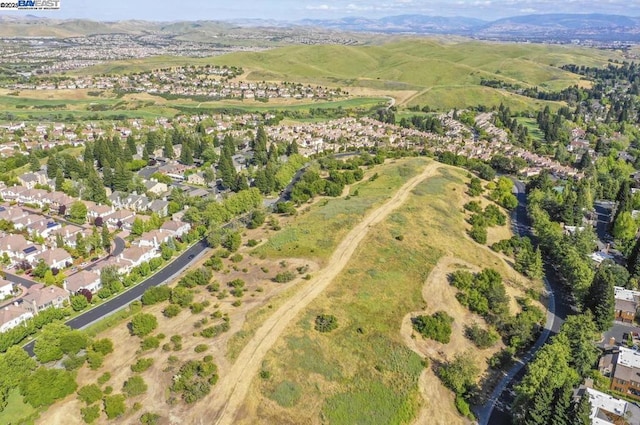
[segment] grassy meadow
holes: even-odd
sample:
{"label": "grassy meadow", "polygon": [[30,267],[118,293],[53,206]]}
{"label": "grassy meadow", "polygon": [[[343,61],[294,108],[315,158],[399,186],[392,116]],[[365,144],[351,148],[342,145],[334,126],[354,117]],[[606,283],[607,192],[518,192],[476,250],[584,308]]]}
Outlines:
{"label": "grassy meadow", "polygon": [[[423,286],[432,269],[444,255],[449,255],[475,265],[496,268],[507,279],[514,278],[515,273],[491,251],[471,241],[464,233],[467,227],[461,205],[469,199],[465,192],[466,171],[444,166],[437,174],[418,185],[406,203],[369,232],[346,267],[334,282],[295,319],[265,358],[262,375],[255,378],[243,409],[242,423],[318,424],[329,423],[333,425],[361,423],[385,425],[411,423],[422,403],[418,382],[425,366],[423,359],[405,345],[400,334],[401,321],[409,312],[424,310],[430,299],[423,299]],[[316,204],[309,213],[299,216],[290,227],[300,234],[316,232],[321,204]],[[320,333],[314,330],[314,318],[320,314],[331,314],[337,317],[339,328],[331,333]],[[449,406],[435,408],[457,416],[452,401]],[[446,356],[454,357],[456,347],[445,347]],[[289,253],[305,254],[305,250],[299,247]],[[428,307],[447,310],[446,305]],[[281,233],[286,234],[292,231],[285,227]],[[460,308],[453,296],[451,302]]]}
{"label": "grassy meadow", "polygon": [[151,118],[163,115],[224,108],[262,112],[278,109],[294,111],[320,107],[367,108],[386,102],[385,96],[395,97],[398,106],[428,105],[438,111],[477,105],[496,106],[503,102],[514,111],[537,109],[546,104],[558,106],[552,102],[544,102],[481,85],[481,79],[500,80],[525,87],[537,86],[542,90],[559,90],[575,84],[589,84],[577,75],[562,70],[558,67],[568,63],[591,66],[604,66],[611,59],[622,59],[618,52],[567,46],[483,42],[459,38],[448,40],[433,38],[412,38],[394,37],[383,43],[355,46],[326,45],[281,47],[258,52],[241,52],[207,58],[189,58],[162,56],[111,62],[71,72],[67,75],[126,74],[174,66],[211,64],[243,67],[245,73],[237,80],[268,81],[288,81],[336,87],[353,92],[355,98],[336,102],[315,102],[274,100],[266,104],[255,101],[220,101],[202,102],[186,99],[168,101],[160,97],[128,95],[121,100],[108,91],[100,98],[90,98],[63,90],[45,94],[51,99],[43,99],[40,93],[22,93],[14,98],[0,91],[0,107],[20,118],[31,116],[37,119],[45,117],[52,111],[81,119],[96,114],[100,117],[119,114],[129,117]]}

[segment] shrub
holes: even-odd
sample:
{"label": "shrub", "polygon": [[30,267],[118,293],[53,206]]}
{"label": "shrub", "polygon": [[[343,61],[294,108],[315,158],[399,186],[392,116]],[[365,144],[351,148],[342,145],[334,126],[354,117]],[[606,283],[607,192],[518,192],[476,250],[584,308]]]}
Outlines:
{"label": "shrub", "polygon": [[238,263],[242,261],[243,260],[243,256],[237,252],[230,257],[230,261],[231,261],[234,263]]}
{"label": "shrub", "polygon": [[170,302],[171,301],[172,304],[176,304],[184,308],[188,307],[193,301],[194,296],[193,292],[185,287],[177,287],[172,290]]}
{"label": "shrub", "polygon": [[157,414],[149,412],[147,412],[142,415],[139,420],[141,424],[146,425],[156,425],[160,422],[161,416]]}
{"label": "shrub", "polygon": [[121,416],[125,413],[126,409],[125,400],[125,396],[121,394],[116,394],[114,395],[109,395],[104,398],[104,410],[106,414],[109,419],[114,419]]}
{"label": "shrub", "polygon": [[205,344],[198,344],[194,349],[195,352],[197,353],[201,353],[207,350],[208,348],[209,347]]}
{"label": "shrub", "polygon": [[148,335],[156,329],[158,324],[157,320],[155,316],[151,314],[139,313],[133,317],[130,323],[130,329],[132,334],[141,337]]}
{"label": "shrub", "polygon": [[141,343],[141,348],[144,352],[145,351],[158,348],[160,344],[160,340],[156,337],[152,336],[142,339],[144,340]]}
{"label": "shrub", "polygon": [[182,310],[180,306],[176,304],[169,304],[162,312],[165,317],[170,318],[177,316],[181,311]]}
{"label": "shrub", "polygon": [[87,299],[84,295],[75,295],[71,297],[70,303],[72,307],[73,310],[77,312],[82,310],[86,308],[87,307],[89,303]]}
{"label": "shrub", "polygon": [[469,236],[475,241],[481,244],[485,244],[487,241],[487,230],[485,226],[477,224],[474,224],[469,232]]}
{"label": "shrub", "polygon": [[152,366],[154,362],[154,358],[141,358],[137,360],[135,364],[131,365],[131,370],[138,373],[143,372],[147,370]]}
{"label": "shrub", "polygon": [[109,354],[113,352],[113,343],[110,339],[106,338],[102,339],[100,339],[93,342],[91,346],[92,350],[99,353],[103,355],[105,355]]}
{"label": "shrub", "polygon": [[160,285],[162,286],[157,286],[148,288],[143,294],[141,298],[142,305],[152,305],[161,302],[166,301],[170,298],[171,294],[171,289],[164,285]]}
{"label": "shrub", "polygon": [[82,408],[81,407],[81,412],[82,418],[85,423],[90,424],[96,421],[100,416],[100,409],[98,405],[93,405],[95,406],[90,406]]}
{"label": "shrub", "polygon": [[87,358],[86,356],[77,356],[72,354],[67,357],[67,358],[63,360],[63,365],[65,369],[65,370],[70,371],[76,370],[80,368],[85,362]]}
{"label": "shrub", "polygon": [[453,322],[453,318],[443,311],[439,311],[430,316],[421,315],[411,319],[414,329],[420,333],[423,337],[432,339],[445,344],[450,341],[451,331],[451,325]]}
{"label": "shrub", "polygon": [[337,329],[338,325],[337,318],[332,315],[327,315],[321,314],[323,315],[318,315],[315,319],[315,326],[314,326],[316,330],[323,333],[330,332],[333,330]]}
{"label": "shrub", "polygon": [[490,330],[486,330],[479,327],[477,323],[472,326],[465,326],[465,336],[473,342],[477,347],[482,349],[491,347],[497,342],[499,335],[494,331]]}
{"label": "shrub", "polygon": [[87,361],[91,370],[95,370],[99,369],[102,365],[104,361],[104,355],[98,352],[93,351],[89,351],[87,354]]}
{"label": "shrub", "polygon": [[90,405],[101,399],[103,394],[101,389],[96,384],[92,384],[83,387],[79,389],[77,393],[79,399],[87,405]]}
{"label": "shrub", "polygon": [[105,372],[99,377],[97,381],[99,385],[102,385],[109,381],[111,377],[111,375],[109,372]]}
{"label": "shrub", "polygon": [[193,314],[201,313],[204,309],[205,307],[203,303],[194,303],[190,305],[190,309]]}
{"label": "shrub", "polygon": [[296,276],[293,272],[289,271],[286,271],[279,273],[275,276],[273,280],[278,283],[286,283],[292,281]]}
{"label": "shrub", "polygon": [[134,375],[124,382],[123,387],[123,391],[128,397],[132,397],[143,394],[147,391],[148,387],[146,383],[143,378],[139,375]]}
{"label": "shrub", "polygon": [[249,239],[247,242],[247,246],[252,247],[254,247],[258,245],[259,243],[259,241],[254,239]]}

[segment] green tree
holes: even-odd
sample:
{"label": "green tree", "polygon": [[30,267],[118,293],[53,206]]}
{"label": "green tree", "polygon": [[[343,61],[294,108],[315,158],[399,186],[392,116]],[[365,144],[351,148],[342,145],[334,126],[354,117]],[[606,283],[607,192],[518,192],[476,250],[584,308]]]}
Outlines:
{"label": "green tree", "polygon": [[76,201],[71,204],[68,212],[69,220],[75,223],[82,224],[86,223],[87,213],[87,208],[83,201]]}
{"label": "green tree", "polygon": [[62,191],[65,183],[64,176],[62,170],[58,170],[58,171],[55,177],[55,190],[58,191]]}
{"label": "green tree", "polygon": [[41,167],[40,161],[36,155],[32,153],[29,156],[29,164],[30,164],[29,168],[31,172],[35,172],[40,171]]}
{"label": "green tree", "polygon": [[560,389],[555,392],[555,396],[552,407],[552,412],[550,416],[550,425],[571,425],[573,414],[572,410],[573,410],[572,402],[573,396],[573,388],[569,382],[566,382]]}
{"label": "green tree", "polygon": [[74,311],[78,312],[84,309],[88,306],[88,302],[86,297],[83,295],[75,295],[71,297],[70,303]]}
{"label": "green tree", "polygon": [[605,261],[600,266],[596,272],[592,283],[585,300],[584,305],[585,310],[589,310],[593,315],[594,321],[598,330],[603,332],[609,329],[613,324],[615,313],[614,287],[616,280],[614,265],[611,261]]}
{"label": "green tree", "polygon": [[111,248],[111,241],[112,239],[106,224],[103,224],[101,232],[101,241],[103,249],[107,252],[110,252]]}
{"label": "green tree", "polygon": [[73,374],[64,370],[58,369],[49,369],[44,367],[40,367],[20,384],[20,393],[24,396],[24,400],[35,408],[51,405],[57,400],[65,397],[75,391],[77,387]]}
{"label": "green tree", "polygon": [[584,394],[579,401],[575,406],[575,411],[571,425],[592,425],[591,418],[592,406],[588,395]]}
{"label": "green tree", "polygon": [[47,271],[49,271],[49,267],[43,259],[39,259],[35,267],[32,272],[33,276],[37,277],[38,278],[44,278]]}
{"label": "green tree", "polygon": [[257,165],[266,165],[268,159],[267,152],[267,145],[268,139],[264,128],[262,125],[258,128],[255,139],[253,140],[251,148],[253,149],[254,153],[253,161]]}
{"label": "green tree", "polygon": [[30,357],[22,347],[18,346],[13,346],[8,349],[4,355],[0,356],[0,387],[11,388],[17,387],[35,370],[37,365],[35,360]]}
{"label": "green tree", "polygon": [[133,317],[130,323],[130,329],[132,334],[141,337],[147,336],[157,328],[158,324],[156,317],[154,315],[145,313],[139,313]]}
{"label": "green tree", "polygon": [[174,150],[173,148],[173,144],[170,138],[166,138],[164,144],[163,151],[163,155],[167,158],[173,159],[175,156]]}
{"label": "green tree", "polygon": [[143,378],[139,375],[134,375],[124,382],[123,387],[123,391],[128,397],[132,397],[143,394],[147,391],[148,387],[146,383]]}
{"label": "green tree", "polygon": [[100,400],[103,395],[102,391],[99,386],[95,384],[91,384],[80,388],[77,392],[79,399],[87,405],[90,405]]}
{"label": "green tree", "polygon": [[107,204],[108,200],[106,193],[105,187],[102,181],[95,170],[91,169],[88,174],[86,191],[84,194],[84,198],[100,204]]}
{"label": "green tree", "polygon": [[109,419],[114,419],[123,415],[126,411],[125,396],[121,394],[117,394],[113,395],[108,395],[103,399],[104,411]]}
{"label": "green tree", "polygon": [[144,222],[139,218],[135,218],[132,224],[131,234],[137,236],[139,236],[143,234],[145,229]]}

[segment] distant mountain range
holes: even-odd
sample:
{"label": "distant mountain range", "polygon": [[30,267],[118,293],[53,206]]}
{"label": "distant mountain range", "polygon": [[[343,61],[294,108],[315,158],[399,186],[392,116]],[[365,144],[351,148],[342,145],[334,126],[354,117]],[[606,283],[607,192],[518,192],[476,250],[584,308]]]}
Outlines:
{"label": "distant mountain range", "polygon": [[362,32],[396,34],[449,34],[488,39],[509,40],[554,41],[586,40],[605,41],[640,42],[640,17],[596,14],[546,14],[519,16],[490,21],[464,17],[445,17],[418,15],[403,15],[380,18],[351,17],[323,20],[307,19],[293,22],[248,19],[224,22],[218,21],[153,22],[143,21],[98,22],[77,19],[69,20],[58,20],[27,15],[23,17],[0,15],[0,36],[37,36],[66,37],[95,34],[124,33],[132,34],[159,33],[181,35],[193,32],[208,33],[232,31],[241,28],[250,28],[303,30],[311,28],[347,32]]}
{"label": "distant mountain range", "polygon": [[449,34],[488,38],[504,39],[555,40],[588,39],[604,41],[640,41],[640,18],[616,15],[590,14],[545,14],[543,15],[525,15],[489,21],[463,17],[439,17],[419,15],[402,15],[375,19],[351,17],[334,20],[303,20],[295,23],[304,26],[312,26],[347,31],[363,31],[389,33]]}

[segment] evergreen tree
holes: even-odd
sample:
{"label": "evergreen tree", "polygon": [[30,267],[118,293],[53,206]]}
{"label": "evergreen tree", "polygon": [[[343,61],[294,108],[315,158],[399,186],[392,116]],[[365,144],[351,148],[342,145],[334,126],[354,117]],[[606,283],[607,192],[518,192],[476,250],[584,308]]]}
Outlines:
{"label": "evergreen tree", "polygon": [[247,180],[245,176],[241,174],[237,174],[233,189],[234,192],[240,192],[240,191],[248,189],[248,185]]}
{"label": "evergreen tree", "polygon": [[106,225],[103,224],[101,234],[101,239],[102,245],[103,247],[106,252],[110,252],[111,250],[111,236],[108,229]]}
{"label": "evergreen tree", "polygon": [[298,154],[298,145],[296,141],[291,141],[287,146],[287,150],[286,155],[289,156],[293,155],[294,154]]}
{"label": "evergreen tree", "polygon": [[165,140],[163,150],[163,155],[167,158],[174,159],[175,155],[172,142],[170,138],[165,138]]}
{"label": "evergreen tree", "polygon": [[578,403],[574,403],[574,411],[573,420],[570,425],[591,425],[591,421],[590,416],[591,416],[592,406],[588,394],[585,393],[580,399]]}
{"label": "evergreen tree", "polygon": [[35,172],[40,171],[41,167],[40,161],[37,156],[33,153],[32,152],[29,156],[30,170],[31,172]]}
{"label": "evergreen tree", "polygon": [[236,173],[230,153],[228,149],[223,149],[223,150],[218,163],[218,174],[222,180],[223,184],[226,188],[232,188],[236,180]]}
{"label": "evergreen tree", "polygon": [[119,158],[116,162],[113,178],[113,189],[119,191],[126,191],[129,185],[133,178],[133,174]]}
{"label": "evergreen tree", "polygon": [[600,266],[596,272],[584,302],[585,310],[590,310],[593,315],[596,326],[599,331],[603,332],[609,329],[613,323],[615,311],[614,287],[616,280],[612,263],[608,261],[604,261]]}
{"label": "evergreen tree", "polygon": [[137,148],[136,143],[134,138],[131,135],[127,137],[126,142],[127,149],[130,155],[132,156],[137,154]]}
{"label": "evergreen tree", "polygon": [[552,412],[550,420],[550,425],[570,425],[573,417],[573,408],[572,404],[573,392],[573,388],[569,382],[565,382],[563,386],[555,392],[555,396],[552,408]]}
{"label": "evergreen tree", "polygon": [[55,177],[55,190],[58,191],[62,191],[62,189],[64,182],[64,176],[62,170],[58,169],[57,173]]}
{"label": "evergreen tree", "polygon": [[192,165],[194,161],[193,160],[193,151],[190,144],[186,143],[184,144],[183,144],[181,153],[180,158],[180,162],[186,165]]}
{"label": "evergreen tree", "polygon": [[91,142],[87,142],[85,145],[85,149],[83,153],[83,160],[85,164],[90,164],[92,167],[95,159],[94,154],[94,146]]}
{"label": "evergreen tree", "polygon": [[102,181],[95,170],[91,170],[87,179],[87,189],[85,194],[85,198],[94,202],[102,204],[106,204],[108,200],[106,195],[106,191]]}
{"label": "evergreen tree", "polygon": [[54,155],[50,155],[47,161],[47,176],[50,178],[56,178],[59,169],[60,169],[57,157]]}
{"label": "evergreen tree", "polygon": [[529,404],[524,419],[523,424],[528,425],[548,425],[552,414],[552,407],[554,400],[554,389],[550,384],[550,382],[543,382],[538,388],[534,397],[529,400]]}
{"label": "evergreen tree", "polygon": [[253,162],[257,165],[265,165],[268,159],[267,152],[267,136],[263,126],[261,125],[258,129],[255,138],[252,143],[252,149],[254,153]]}

